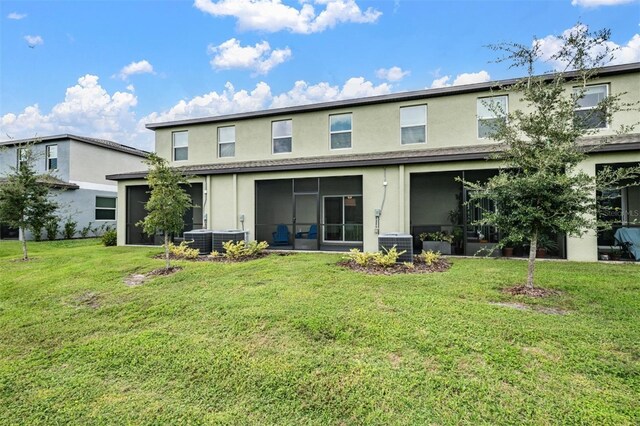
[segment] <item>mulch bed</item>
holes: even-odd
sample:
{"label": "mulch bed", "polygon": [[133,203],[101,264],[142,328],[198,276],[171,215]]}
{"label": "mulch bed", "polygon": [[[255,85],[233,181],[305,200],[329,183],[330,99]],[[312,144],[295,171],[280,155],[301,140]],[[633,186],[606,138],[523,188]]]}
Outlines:
{"label": "mulch bed", "polygon": [[[206,255],[200,255],[196,258],[191,259],[191,258],[180,257],[170,254],[170,260],[182,260],[196,262],[207,262],[230,263],[235,263],[248,261],[257,259],[268,256],[270,253],[260,253],[260,254],[253,256],[240,259],[230,259],[226,257],[222,256],[218,256],[214,257]],[[164,254],[159,254],[154,256],[155,259],[165,259]]]}
{"label": "mulch bed", "polygon": [[531,288],[524,285],[517,285],[512,287],[504,288],[501,292],[513,295],[523,295],[531,297],[536,297],[540,298],[558,295],[562,293],[557,290],[541,288],[542,287],[535,287]]}
{"label": "mulch bed", "polygon": [[365,266],[358,265],[354,260],[345,260],[338,262],[338,265],[359,272],[377,275],[389,275],[402,274],[423,273],[446,272],[450,267],[451,265],[447,260],[441,259],[429,265],[419,261],[414,261],[413,266],[397,263],[395,265],[388,267],[384,267],[372,264]]}

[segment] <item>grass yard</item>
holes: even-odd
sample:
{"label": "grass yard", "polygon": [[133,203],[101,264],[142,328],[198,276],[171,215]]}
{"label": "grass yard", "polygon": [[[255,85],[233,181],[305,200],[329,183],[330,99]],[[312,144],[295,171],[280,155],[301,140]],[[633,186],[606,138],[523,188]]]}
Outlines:
{"label": "grass yard", "polygon": [[[293,425],[408,424],[640,424],[640,265],[619,265],[546,262],[538,264],[538,284],[563,291],[561,295],[539,300],[505,295],[499,289],[524,280],[526,262],[488,259],[455,259],[449,272],[427,275],[369,276],[335,267],[340,255],[312,254],[274,255],[242,264],[176,262],[185,268],[172,276],[158,277],[138,287],[125,287],[123,279],[127,274],[159,268],[164,261],[152,258],[159,248],[102,247],[95,240],[30,243],[32,261],[23,263],[17,242],[0,242],[0,425],[77,424],[289,424]],[[523,303],[528,309],[516,309],[494,303]]]}

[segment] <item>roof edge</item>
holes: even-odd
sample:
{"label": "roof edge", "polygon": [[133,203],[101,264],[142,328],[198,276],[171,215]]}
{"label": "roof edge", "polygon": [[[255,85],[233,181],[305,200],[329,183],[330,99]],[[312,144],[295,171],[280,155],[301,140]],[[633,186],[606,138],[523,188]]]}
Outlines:
{"label": "roof edge", "polygon": [[[514,84],[525,77],[519,77],[510,79],[496,80],[487,82],[441,88],[402,92],[368,97],[286,107],[231,114],[153,123],[146,123],[145,128],[152,130],[198,124],[204,124],[273,116],[297,113],[311,112],[344,107],[351,107],[382,103],[417,100],[427,98],[484,91]],[[640,62],[602,67],[596,76],[605,76],[629,73],[640,70]],[[551,78],[556,74],[550,73],[537,76]],[[565,72],[567,78],[575,76],[576,72]]]}
{"label": "roof edge", "polygon": [[93,138],[71,134],[59,134],[57,135],[53,135],[28,138],[13,140],[13,139],[2,141],[0,141],[0,146],[8,146],[17,145],[34,142],[36,143],[40,143],[65,140],[72,140],[93,145],[138,156],[144,158],[148,156],[150,152],[137,148],[115,142],[110,140]]}

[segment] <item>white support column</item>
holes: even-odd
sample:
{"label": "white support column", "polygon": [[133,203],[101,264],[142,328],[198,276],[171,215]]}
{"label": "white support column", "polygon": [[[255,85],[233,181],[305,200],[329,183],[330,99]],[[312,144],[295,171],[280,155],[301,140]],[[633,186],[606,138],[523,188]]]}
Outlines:
{"label": "white support column", "polygon": [[232,184],[233,190],[232,188],[233,194],[233,209],[234,221],[235,225],[234,228],[239,229],[238,205],[238,182],[237,175],[235,172],[233,175],[233,186]]}
{"label": "white support column", "polygon": [[408,232],[405,228],[405,165],[399,165],[398,170],[398,232]]}
{"label": "white support column", "polygon": [[[567,237],[567,259],[573,261],[597,261],[597,235],[594,230],[590,230],[580,237]],[[596,171],[595,162],[587,160],[579,165],[578,166],[576,171],[583,171],[591,176],[596,176]],[[592,195],[594,199],[596,198],[595,190]]]}

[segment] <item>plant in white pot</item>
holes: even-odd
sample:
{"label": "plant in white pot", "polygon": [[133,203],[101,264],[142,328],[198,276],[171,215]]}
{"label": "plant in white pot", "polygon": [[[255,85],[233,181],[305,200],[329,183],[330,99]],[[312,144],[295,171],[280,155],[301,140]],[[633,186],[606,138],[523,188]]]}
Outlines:
{"label": "plant in white pot", "polygon": [[443,232],[439,232],[427,233],[423,233],[418,236],[423,243],[423,250],[426,251],[440,252],[442,254],[451,255],[451,246],[454,239],[453,235]]}

